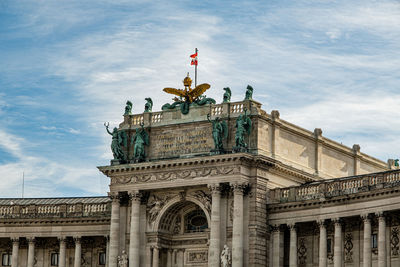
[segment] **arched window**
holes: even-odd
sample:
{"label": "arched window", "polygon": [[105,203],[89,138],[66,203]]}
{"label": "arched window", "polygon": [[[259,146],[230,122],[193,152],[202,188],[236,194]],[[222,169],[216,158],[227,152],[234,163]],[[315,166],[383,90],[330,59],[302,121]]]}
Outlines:
{"label": "arched window", "polygon": [[207,219],[203,211],[199,208],[194,210],[187,213],[184,218],[185,224],[185,232],[189,233],[194,232],[202,232],[206,229],[208,228],[208,224]]}

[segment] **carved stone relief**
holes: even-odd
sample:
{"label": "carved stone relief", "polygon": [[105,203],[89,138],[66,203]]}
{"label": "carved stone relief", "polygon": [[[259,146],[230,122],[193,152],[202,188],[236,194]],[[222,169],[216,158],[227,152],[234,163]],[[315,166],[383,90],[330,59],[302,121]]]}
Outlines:
{"label": "carved stone relief", "polygon": [[181,231],[181,219],[180,215],[178,215],[175,221],[175,223],[173,231],[174,234],[179,234]]}
{"label": "carved stone relief", "polygon": [[159,213],[166,203],[170,197],[169,195],[159,196],[152,194],[149,199],[147,206],[149,220],[147,220],[151,223],[153,223],[157,217]]}
{"label": "carved stone relief", "polygon": [[390,242],[391,246],[391,255],[394,256],[399,256],[399,229],[398,227],[394,227],[391,231],[391,238]]}
{"label": "carved stone relief", "polygon": [[351,263],[352,261],[353,263],[353,250],[352,252],[353,246],[353,236],[351,232],[345,234],[344,246],[345,254],[345,262]]}
{"label": "carved stone relief", "polygon": [[305,238],[299,238],[298,251],[298,260],[299,266],[304,266],[306,265],[307,253],[306,242]]}
{"label": "carved stone relief", "polygon": [[189,194],[201,202],[204,206],[208,212],[209,214],[211,211],[211,195],[202,190],[199,190],[192,192]]}
{"label": "carved stone relief", "polygon": [[214,166],[212,167],[206,167],[198,168],[187,170],[179,170],[156,173],[148,174],[150,173],[145,173],[130,175],[124,175],[111,177],[111,184],[117,184],[140,183],[161,181],[167,181],[179,179],[191,179],[199,177],[213,176],[233,174],[240,172],[240,166],[224,166],[218,167]]}
{"label": "carved stone relief", "polygon": [[206,263],[208,260],[208,252],[206,251],[189,251],[188,254],[187,259],[187,263],[189,264],[193,264]]}

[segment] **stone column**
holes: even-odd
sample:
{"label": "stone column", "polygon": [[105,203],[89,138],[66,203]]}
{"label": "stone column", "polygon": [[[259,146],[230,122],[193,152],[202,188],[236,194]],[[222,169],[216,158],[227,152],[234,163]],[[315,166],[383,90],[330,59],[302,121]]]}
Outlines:
{"label": "stone column", "polygon": [[335,226],[334,229],[334,267],[342,267],[342,253],[343,255],[342,248],[342,228],[339,217],[333,220]]}
{"label": "stone column", "polygon": [[172,267],[172,249],[168,249],[167,252],[167,267]]}
{"label": "stone column", "polygon": [[174,267],[178,266],[177,265],[178,250],[177,249],[173,249],[172,260],[172,266]]}
{"label": "stone column", "polygon": [[66,241],[65,237],[60,237],[59,240],[59,267],[65,267],[66,265]]}
{"label": "stone column", "polygon": [[153,246],[153,263],[152,267],[159,267],[159,248],[155,246],[154,248]]}
{"label": "stone column", "polygon": [[293,223],[294,224],[289,224],[288,226],[290,229],[290,245],[289,262],[289,267],[297,267],[297,233],[295,224]]}
{"label": "stone column", "polygon": [[105,266],[108,267],[109,263],[109,258],[110,242],[110,238],[107,234],[107,236],[105,236],[106,242],[106,262]]}
{"label": "stone column", "polygon": [[220,208],[220,202],[221,198],[220,185],[218,184],[214,184],[209,186],[209,188],[212,193],[211,221],[210,240],[208,260],[208,266],[213,267],[219,267],[220,265]]}
{"label": "stone column", "polygon": [[117,267],[117,260],[119,252],[119,243],[120,221],[120,205],[119,196],[118,192],[112,192],[114,193],[109,193],[109,196],[112,200],[111,222],[110,227],[110,239],[109,258],[109,262],[108,267]]}
{"label": "stone column", "polygon": [[179,258],[179,262],[177,263],[178,267],[184,267],[184,254],[185,250],[183,249],[179,249],[178,252],[179,257],[177,258]]}
{"label": "stone column", "polygon": [[19,238],[11,238],[12,244],[12,259],[11,266],[14,267],[18,267],[18,261],[19,245]]}
{"label": "stone column", "polygon": [[318,222],[320,235],[319,238],[319,267],[326,267],[327,265],[327,233],[326,229],[325,222],[324,220],[319,220]]}
{"label": "stone column", "polygon": [[363,267],[371,267],[371,258],[372,254],[371,249],[371,223],[367,213],[361,216],[363,220],[364,224],[364,228],[363,233],[364,234],[363,241]]}
{"label": "stone column", "polygon": [[74,263],[74,267],[80,267],[81,265],[81,237],[74,237],[75,245]]}
{"label": "stone column", "polygon": [[146,250],[146,265],[147,267],[151,267],[152,265],[152,247],[148,246]]}
{"label": "stone column", "polygon": [[141,194],[137,191],[129,193],[129,196],[131,200],[132,205],[131,206],[131,218],[130,233],[129,256],[129,267],[140,267],[140,208]]}
{"label": "stone column", "polygon": [[379,222],[378,231],[378,267],[386,267],[386,223],[385,218],[383,212],[380,212],[376,214],[378,217]]}
{"label": "stone column", "polygon": [[236,184],[238,183],[232,185],[234,196],[234,214],[233,218],[232,239],[232,267],[243,267],[243,230],[244,232],[243,225],[243,213],[244,215],[243,206],[243,197],[245,186],[245,184]]}
{"label": "stone column", "polygon": [[28,254],[27,263],[27,267],[32,267],[34,266],[34,262],[35,244],[35,238],[33,237],[29,237],[27,238],[28,244]]}
{"label": "stone column", "polygon": [[276,225],[272,227],[273,231],[272,233],[273,239],[273,256],[272,254],[273,260],[272,258],[273,267],[279,267],[280,265],[280,230],[279,225]]}

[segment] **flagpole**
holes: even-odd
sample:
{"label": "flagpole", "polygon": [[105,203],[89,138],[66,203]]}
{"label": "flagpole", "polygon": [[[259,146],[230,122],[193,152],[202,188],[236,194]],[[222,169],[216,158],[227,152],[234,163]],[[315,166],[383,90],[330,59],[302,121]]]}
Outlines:
{"label": "flagpole", "polygon": [[[198,63],[196,64],[195,65],[195,88],[197,85],[197,67]],[[198,51],[197,47],[196,49],[195,47],[195,53],[197,56]]]}

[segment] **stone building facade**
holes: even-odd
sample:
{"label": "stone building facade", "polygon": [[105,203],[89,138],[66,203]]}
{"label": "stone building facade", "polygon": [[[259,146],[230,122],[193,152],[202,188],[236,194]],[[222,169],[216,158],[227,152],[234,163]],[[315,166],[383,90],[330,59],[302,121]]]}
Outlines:
{"label": "stone building facade", "polygon": [[[381,267],[400,266],[399,250],[400,174],[392,159],[386,163],[361,152],[358,144],[349,148],[324,137],[318,128],[311,132],[281,119],[278,110],[268,113],[261,109],[261,104],[250,99],[240,102],[192,106],[188,114],[182,114],[181,110],[175,109],[131,115],[127,114],[117,130],[124,132],[128,141],[122,149],[127,156],[125,160],[112,160],[109,166],[98,167],[100,171],[110,178],[109,197],[87,198],[20,199],[0,199],[0,250],[3,266],[41,266],[45,267],[124,266],[123,258],[127,256],[129,266],[221,266],[221,252],[226,245],[232,253],[227,266],[264,266]],[[251,133],[245,136],[247,148],[234,153],[236,124],[240,114],[251,118]],[[222,141],[225,153],[217,153],[214,149],[212,123],[217,117],[227,123],[228,137]],[[145,129],[150,142],[145,147],[145,160],[141,162],[133,161],[134,145],[132,141],[138,129]]]}

